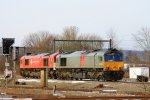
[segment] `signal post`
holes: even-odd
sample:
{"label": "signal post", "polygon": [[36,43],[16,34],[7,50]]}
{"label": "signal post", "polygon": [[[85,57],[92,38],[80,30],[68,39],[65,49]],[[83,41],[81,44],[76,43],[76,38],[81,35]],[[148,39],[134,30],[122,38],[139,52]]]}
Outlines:
{"label": "signal post", "polygon": [[10,50],[11,45],[13,44],[15,40],[13,39],[15,38],[2,38],[2,49],[3,47],[2,51],[3,49],[3,54],[5,57],[6,58],[5,63],[5,70],[4,74],[5,80],[5,93],[7,93],[7,89],[8,85],[7,87],[7,81],[10,76],[11,78],[11,76],[8,72],[8,67],[10,66],[8,61]]}
{"label": "signal post", "polygon": [[41,83],[41,87],[48,87],[48,77],[47,72],[48,74],[48,68],[43,68],[45,69],[42,69],[40,73],[41,73],[41,77],[40,81]]}

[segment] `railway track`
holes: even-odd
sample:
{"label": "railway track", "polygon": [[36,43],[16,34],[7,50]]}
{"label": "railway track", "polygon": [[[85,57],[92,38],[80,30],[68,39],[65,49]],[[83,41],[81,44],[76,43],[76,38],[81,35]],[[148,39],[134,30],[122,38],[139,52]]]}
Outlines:
{"label": "railway track", "polygon": [[84,97],[78,96],[80,97],[72,96],[66,96],[62,97],[50,95],[27,95],[29,94],[23,95],[18,94],[16,95],[12,95],[12,98],[32,98],[32,100],[38,100],[36,99],[40,100],[44,99],[51,100],[49,99],[56,100],[150,100],[150,96],[135,96],[137,97],[133,96],[108,96],[94,97]]}
{"label": "railway track", "polygon": [[[126,91],[126,89],[122,91],[123,90],[117,90],[118,85],[124,86],[124,84],[128,84],[128,83],[133,86],[142,84],[146,84],[149,86],[150,83],[148,82],[138,82],[127,80],[123,80],[116,82],[107,82],[101,81],[81,80],[76,81],[74,80],[51,80],[49,81],[53,83],[49,83],[49,87],[44,88],[39,86],[32,86],[30,83],[26,85],[18,84],[20,85],[10,86],[8,88],[8,92],[7,94],[12,96],[14,98],[25,98],[42,99],[57,99],[55,100],[60,99],[64,100],[68,99],[68,100],[72,99],[77,100],[75,99],[83,100],[81,99],[94,100],[104,99],[107,100],[111,99],[116,99],[125,100],[123,99],[132,100],[136,100],[134,99],[143,100],[150,100],[150,96],[145,96],[145,94],[144,93],[140,91],[136,92],[131,90],[132,91]],[[57,85],[57,92],[66,94],[65,95],[65,97],[56,97],[52,95],[53,87],[53,85]],[[46,94],[41,95],[32,91],[42,91],[41,93],[46,91]],[[102,90],[108,90],[106,89],[112,90],[110,89],[115,90],[116,88],[116,91],[112,92],[107,92]],[[100,87],[96,88],[94,87],[100,84],[103,84],[104,86],[104,87]],[[34,79],[36,83],[41,81],[38,79]],[[32,93],[28,94],[29,92],[24,93],[23,91],[29,91]],[[74,96],[74,92],[76,95],[76,93],[80,94],[78,96]],[[9,90],[13,91],[14,90],[16,91],[16,88],[18,92],[11,92]],[[32,79],[26,79],[24,80],[29,80],[23,82],[27,82]],[[92,95],[87,95],[88,94],[95,94],[96,92],[96,96]],[[89,87],[89,83],[94,85]],[[82,94],[86,94],[86,96],[85,95],[81,96],[80,93]],[[69,93],[73,93],[71,95],[67,94]],[[109,85],[105,87],[105,85]],[[75,83],[77,83],[78,84],[73,84]],[[119,84],[122,83],[124,83],[123,84]],[[32,81],[33,82],[34,84],[34,81]],[[19,94],[22,93],[24,94]],[[71,82],[72,84],[70,84]],[[114,84],[116,85],[113,85]],[[126,86],[127,88],[127,85]],[[1,90],[3,89],[0,89]],[[34,94],[35,93],[37,94]],[[107,95],[109,96],[106,96]],[[114,95],[116,96],[113,96]],[[127,95],[129,96],[126,96]]]}
{"label": "railway track", "polygon": [[[61,91],[67,91],[67,93],[71,92],[75,93],[75,95],[72,95],[66,94],[63,96],[55,96],[52,94],[27,94],[11,93],[8,92],[7,95],[12,97],[13,98],[32,98],[33,100],[37,100],[37,99],[41,100],[45,99],[50,100],[48,99],[56,100],[60,100],[58,99],[65,100],[73,100],[71,99],[76,100],[113,100],[111,99],[117,100],[115,99],[123,100],[127,99],[128,100],[150,100],[150,96],[146,96],[141,94],[143,93],[139,93],[129,92],[131,93],[127,92],[131,95],[127,96],[112,96],[114,94],[121,94],[123,95],[123,91],[122,93],[117,92],[113,93],[106,93],[110,95],[110,96],[106,96],[104,95],[103,97],[102,93],[98,93],[100,94],[96,96],[88,95],[90,96],[84,96],[78,95],[80,96],[76,96],[75,97],[76,93],[79,93],[80,95],[81,92],[86,94],[91,93],[92,93],[92,91],[84,90],[70,90],[72,89],[68,90],[63,88],[64,89],[61,89],[57,90],[57,93],[65,93]],[[41,88],[33,87],[35,88],[29,87],[24,87],[24,90],[25,88],[28,92],[28,90],[32,90],[33,88],[34,92],[36,88],[38,92],[39,89],[44,89],[44,91],[52,91],[52,88]],[[20,87],[18,87],[13,88],[16,89]],[[138,96],[139,94],[143,96]],[[125,95],[127,94],[125,93],[124,93]],[[20,88],[22,88],[21,86]],[[106,94],[105,92],[104,94]]]}
{"label": "railway track", "polygon": [[[107,93],[111,96],[102,96],[103,95],[95,96],[78,96],[66,95],[62,97],[63,96],[54,96],[54,95],[50,93],[51,94],[27,94],[27,91],[26,94],[22,94],[14,92],[15,93],[12,93],[8,91],[7,95],[12,97],[13,98],[32,98],[34,100],[41,99],[39,100],[45,99],[50,100],[48,99],[60,100],[58,99],[65,100],[78,100],[76,99],[81,100],[113,100],[111,99],[117,100],[115,99],[123,100],[127,99],[128,100],[150,100],[150,95],[145,95],[141,92],[129,92],[127,93],[123,91],[117,92],[115,92]],[[11,90],[14,89],[14,90],[19,88],[20,89],[24,90],[25,91],[38,90],[51,91],[54,89],[52,88],[35,87],[28,87],[17,86],[13,87],[9,87],[8,90],[11,89]],[[67,93],[74,91],[72,92],[76,93],[81,93],[79,92],[89,93],[96,92],[95,90],[93,91],[94,90],[78,89],[71,89],[59,88],[57,91],[57,93],[64,93],[61,91],[67,91]],[[112,94],[131,94],[127,96],[112,96],[110,95]],[[98,93],[101,94],[102,94],[102,92]],[[99,92],[99,90],[96,91]],[[140,94],[141,96],[138,95]],[[104,94],[106,94],[105,92]]]}

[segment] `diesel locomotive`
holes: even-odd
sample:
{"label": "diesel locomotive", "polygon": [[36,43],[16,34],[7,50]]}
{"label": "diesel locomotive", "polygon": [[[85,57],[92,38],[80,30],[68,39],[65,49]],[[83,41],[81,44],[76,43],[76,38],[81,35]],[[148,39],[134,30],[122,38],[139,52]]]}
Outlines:
{"label": "diesel locomotive", "polygon": [[48,70],[48,77],[51,79],[56,79],[71,80],[75,79],[78,80],[87,79],[108,80],[121,80],[123,77],[124,73],[123,68],[124,66],[123,55],[121,51],[114,49],[110,49],[106,50],[101,50],[85,51],[65,52],[47,53],[32,55],[26,55],[20,58],[20,72],[21,76],[25,77],[36,78],[40,78],[40,73],[41,69],[47,68]]}

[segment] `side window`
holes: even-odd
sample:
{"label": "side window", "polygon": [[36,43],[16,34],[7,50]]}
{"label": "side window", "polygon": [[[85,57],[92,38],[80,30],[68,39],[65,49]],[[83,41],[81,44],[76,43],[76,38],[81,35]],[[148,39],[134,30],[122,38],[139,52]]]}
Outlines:
{"label": "side window", "polygon": [[102,56],[98,56],[99,61],[103,61],[103,60]]}
{"label": "side window", "polygon": [[29,65],[29,59],[25,59],[25,65]]}
{"label": "side window", "polygon": [[56,63],[60,62],[59,61],[59,58],[56,58]]}
{"label": "side window", "polygon": [[54,58],[54,63],[56,63],[56,55]]}
{"label": "side window", "polygon": [[60,66],[66,66],[66,58],[61,58],[60,61]]}
{"label": "side window", "polygon": [[42,65],[47,66],[48,66],[48,58],[44,58],[44,64]]}

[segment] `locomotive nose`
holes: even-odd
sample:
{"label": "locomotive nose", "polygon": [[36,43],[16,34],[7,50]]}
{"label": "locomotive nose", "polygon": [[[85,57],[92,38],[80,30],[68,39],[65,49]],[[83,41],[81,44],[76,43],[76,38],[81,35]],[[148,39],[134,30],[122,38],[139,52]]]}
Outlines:
{"label": "locomotive nose", "polygon": [[104,65],[104,70],[111,71],[118,71],[123,69],[124,63],[122,62],[105,62]]}

